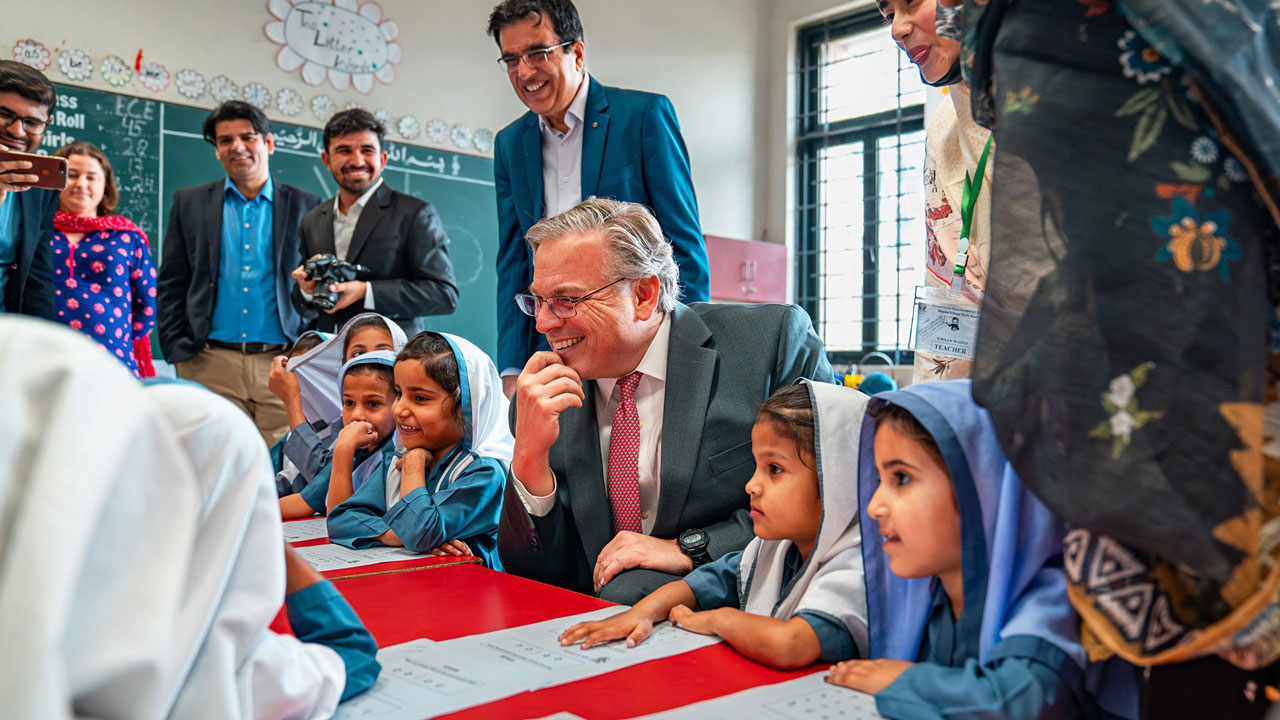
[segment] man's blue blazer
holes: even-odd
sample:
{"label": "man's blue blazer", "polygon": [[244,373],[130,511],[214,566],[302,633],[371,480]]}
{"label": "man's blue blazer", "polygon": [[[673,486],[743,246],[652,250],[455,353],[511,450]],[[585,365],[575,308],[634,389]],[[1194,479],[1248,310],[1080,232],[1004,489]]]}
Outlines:
{"label": "man's blue blazer", "polygon": [[[585,113],[581,181],[583,199],[596,196],[644,204],[653,210],[672,246],[679,269],[682,303],[705,301],[709,298],[709,269],[690,172],[689,157],[672,104],[664,95],[607,87],[591,77]],[[521,368],[534,351],[548,348],[533,319],[521,313],[513,296],[526,291],[533,277],[532,256],[524,239],[528,229],[544,216],[544,192],[541,135],[538,116],[529,111],[499,132],[496,139],[494,167],[499,225],[497,272],[498,369]]]}

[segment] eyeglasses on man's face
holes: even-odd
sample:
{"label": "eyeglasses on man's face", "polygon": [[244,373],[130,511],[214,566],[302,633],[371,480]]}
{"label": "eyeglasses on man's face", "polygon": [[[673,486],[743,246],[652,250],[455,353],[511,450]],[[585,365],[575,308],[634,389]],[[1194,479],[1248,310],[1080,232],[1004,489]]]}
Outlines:
{"label": "eyeglasses on man's face", "polygon": [[517,70],[521,61],[533,69],[539,67],[547,62],[552,52],[561,48],[571,45],[576,41],[571,40],[553,46],[531,51],[518,55],[508,55],[500,58],[496,61],[506,72],[511,73]]}
{"label": "eyeglasses on man's face", "polygon": [[8,129],[15,121],[20,123],[20,127],[27,135],[40,135],[48,127],[48,120],[30,116],[20,116],[5,106],[0,106],[0,129]]}
{"label": "eyeglasses on man's face", "polygon": [[522,312],[532,317],[537,317],[543,304],[547,305],[553,315],[561,319],[569,319],[575,317],[577,313],[577,305],[608,288],[627,278],[618,278],[612,282],[577,298],[562,296],[544,298],[532,293],[524,293],[516,295],[514,299]]}

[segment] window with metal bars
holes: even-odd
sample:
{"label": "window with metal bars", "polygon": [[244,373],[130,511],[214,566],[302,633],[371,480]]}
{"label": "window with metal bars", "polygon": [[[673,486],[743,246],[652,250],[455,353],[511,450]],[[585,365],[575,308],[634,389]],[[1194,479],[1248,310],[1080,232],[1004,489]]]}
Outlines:
{"label": "window with metal bars", "polygon": [[798,66],[797,169],[795,283],[797,302],[808,311],[835,364],[851,363],[876,350],[903,364],[912,362],[910,336],[915,287],[923,282],[924,241],[922,169],[924,154],[924,88],[917,70],[895,44],[879,13],[871,8],[800,29]]}

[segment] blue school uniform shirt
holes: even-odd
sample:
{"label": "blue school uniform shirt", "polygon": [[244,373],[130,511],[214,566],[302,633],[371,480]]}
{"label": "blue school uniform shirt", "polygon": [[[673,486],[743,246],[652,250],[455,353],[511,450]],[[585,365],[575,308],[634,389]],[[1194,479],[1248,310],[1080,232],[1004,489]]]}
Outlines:
{"label": "blue school uniform shirt", "polygon": [[319,644],[334,650],[342,660],[346,673],[346,682],[340,699],[344,701],[368,689],[376,680],[381,668],[376,658],[377,644],[343,596],[327,580],[312,585],[286,596],[285,601],[287,616],[294,634],[302,642]]}
{"label": "blue school uniform shirt", "polygon": [[[707,610],[723,607],[741,608],[746,604],[739,598],[739,575],[742,551],[734,551],[689,573],[684,580],[691,588],[700,609]],[[819,640],[821,663],[835,663],[857,657],[856,645],[846,626],[836,619],[817,611],[803,610],[796,614],[812,627]],[[794,543],[787,551],[781,586],[787,587],[803,565],[803,558]]]}
{"label": "blue school uniform shirt", "polygon": [[964,637],[954,620],[950,601],[940,585],[936,590],[919,656],[916,663],[875,696],[879,712],[893,718],[1019,718],[1051,720],[1075,718],[1084,716],[1078,699],[1062,675],[1062,671],[1075,667],[1065,653],[1048,643],[1039,643],[1032,653],[1005,656],[982,665],[977,660],[976,638]]}
{"label": "blue school uniform shirt", "polygon": [[269,449],[276,476],[278,497],[282,497],[304,491],[331,461],[333,448],[342,425],[340,421],[330,424],[320,421],[313,423],[303,423],[288,432]]}
{"label": "blue school uniform shirt", "polygon": [[417,488],[403,497],[388,511],[386,507],[386,474],[398,456],[392,447],[380,454],[380,462],[348,500],[334,508],[327,521],[330,541],[359,550],[381,544],[378,538],[390,528],[410,552],[426,552],[451,539],[462,539],[488,568],[501,569],[496,549],[496,537],[506,471],[499,459],[480,456],[458,444],[432,467],[422,488]]}

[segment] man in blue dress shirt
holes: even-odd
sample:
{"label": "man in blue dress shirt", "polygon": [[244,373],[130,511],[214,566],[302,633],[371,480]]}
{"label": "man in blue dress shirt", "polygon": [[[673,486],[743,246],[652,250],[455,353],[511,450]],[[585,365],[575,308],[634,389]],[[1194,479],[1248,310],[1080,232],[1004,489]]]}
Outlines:
{"label": "man in blue dress shirt", "polygon": [[663,95],[604,86],[586,73],[583,31],[577,11],[571,0],[503,0],[491,13],[487,30],[501,48],[500,66],[528,111],[501,131],[496,138],[494,167],[500,232],[497,259],[498,368],[502,371],[505,392],[511,396],[516,378],[533,352],[549,349],[532,319],[519,311],[513,296],[527,291],[533,275],[532,258],[524,235],[543,217],[553,217],[593,195],[643,204],[652,210],[672,247],[678,268],[682,303],[709,300],[708,262],[691,178],[689,158],[671,102]]}
{"label": "man in blue dress shirt", "polygon": [[[12,160],[0,162],[0,312],[21,313],[49,319],[54,318],[51,241],[54,230],[53,217],[57,208],[59,193],[53,190],[29,188],[39,178],[29,172],[30,162]],[[0,60],[0,149],[21,152],[34,152],[39,147],[55,104],[55,87],[37,70],[12,60]]]}
{"label": "man in blue dress shirt", "polygon": [[253,418],[268,445],[275,443],[289,427],[283,404],[267,387],[271,360],[307,329],[308,321],[299,315],[290,300],[291,270],[299,265],[298,230],[302,214],[322,201],[320,197],[274,180],[269,171],[269,159],[275,145],[268,120],[259,109],[236,100],[218,106],[205,121],[203,132],[226,171],[225,179],[176,191],[164,237],[158,283],[158,329],[161,349],[180,377],[198,382],[228,399]]}

